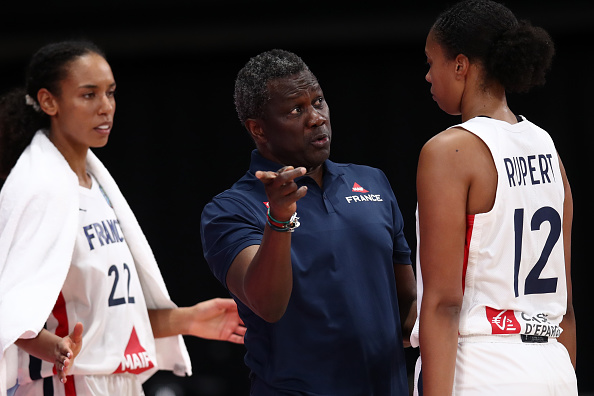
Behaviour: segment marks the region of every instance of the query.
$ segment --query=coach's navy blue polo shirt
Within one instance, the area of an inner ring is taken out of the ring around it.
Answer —
[[[383,172],[371,167],[349,164],[338,164],[328,160],[324,164],[324,176],[322,189],[308,175],[296,179],[298,186],[307,185],[307,194],[297,202],[298,227],[291,236],[291,254],[293,270],[293,289],[286,313],[277,323],[269,323],[261,319],[237,299],[240,314],[248,329],[245,338],[246,353],[245,362],[252,371],[259,394],[299,394],[304,395],[408,395],[406,369],[402,342],[393,264],[411,265],[410,250],[403,234],[403,221],[395,196]],[[278,170],[283,166],[267,160],[254,149],[249,171],[228,190],[216,196],[203,210],[201,228],[204,255],[214,275],[226,286],[226,274],[236,255],[248,246],[260,243],[265,225],[268,200],[263,185],[254,175],[257,170]]]

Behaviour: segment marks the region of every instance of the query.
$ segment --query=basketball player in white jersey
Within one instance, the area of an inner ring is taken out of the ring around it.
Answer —
[[[502,395],[577,395],[575,368],[576,344],[575,320],[572,304],[570,270],[570,245],[572,214],[572,197],[564,168],[549,134],[507,107],[506,92],[522,92],[542,83],[554,52],[553,42],[544,30],[520,21],[505,7],[489,0],[471,0],[456,4],[441,14],[428,34],[425,48],[429,67],[426,77],[435,101],[448,114],[461,115],[462,123],[439,133],[427,142],[420,153],[417,176],[418,210],[418,280],[419,316],[410,340],[414,347],[420,344],[420,355],[415,376],[415,394],[424,396],[447,395],[479,396]]]
[[[90,149],[105,146],[111,131],[115,109],[115,80],[108,62],[96,46],[87,42],[62,42],[46,45],[34,55],[29,66],[26,87],[7,94],[0,102],[0,177],[6,178],[0,196],[0,396],[14,385],[18,365],[17,396],[53,395],[58,396],[143,395],[142,382],[158,369],[168,369],[179,375],[191,375],[191,364],[181,334],[242,343],[245,331],[232,299],[213,299],[188,307],[178,307],[171,301],[153,254],[133,214],[112,177]],[[14,357],[14,343],[19,347],[18,359]]]

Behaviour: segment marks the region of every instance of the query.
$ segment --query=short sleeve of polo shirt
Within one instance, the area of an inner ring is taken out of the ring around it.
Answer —
[[[388,190],[392,196],[393,207],[394,238],[393,253],[393,262],[396,264],[412,265],[411,256],[411,251],[404,234],[404,221],[397,200],[386,176],[382,171],[379,171],[385,180],[385,181],[388,186]]]
[[[201,238],[204,256],[211,270],[217,279],[227,288],[226,279],[227,273],[234,259],[242,250],[251,245],[259,245],[262,239],[264,226],[256,213],[252,209],[237,198],[224,193],[219,195],[206,205],[201,215]]]

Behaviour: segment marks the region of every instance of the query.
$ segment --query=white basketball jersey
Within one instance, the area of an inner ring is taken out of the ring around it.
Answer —
[[[46,323],[47,330],[62,337],[70,333],[78,320],[84,325],[82,348],[69,373],[73,375],[108,374],[127,372],[137,374],[156,369],[155,345],[145,300],[133,259],[108,197],[103,192],[95,178],[91,189],[80,187],[79,227],[70,269],[55,306]],[[40,360],[21,351],[19,366],[19,383],[51,376],[55,371],[53,364]]]
[[[462,285],[464,294],[459,326],[459,335],[520,334],[553,337],[558,337],[562,330],[558,325],[566,311],[567,295],[562,225],[564,196],[564,188],[560,170],[558,157],[554,144],[548,133],[527,120],[512,125],[505,122],[484,117],[477,117],[457,126],[471,132],[483,140],[490,150],[497,169],[498,181],[495,201],[491,211],[467,217],[467,227]],[[417,276],[419,307],[422,296],[422,277],[417,250]],[[418,318],[411,339],[413,346],[418,346]]]

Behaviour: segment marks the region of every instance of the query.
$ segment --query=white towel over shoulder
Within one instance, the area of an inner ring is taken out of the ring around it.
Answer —
[[[15,165],[0,192],[0,396],[4,394],[3,390],[12,386],[16,379],[16,362],[11,362],[6,351],[19,338],[34,338],[42,328],[52,309],[68,272],[73,252],[78,221],[78,179],[62,155],[42,131],[38,131]],[[87,157],[87,166],[109,197],[135,261],[148,309],[176,307],[170,297],[151,249],[133,213],[114,180],[99,159],[89,150]],[[157,363],[160,369],[171,370],[178,375],[191,375],[191,363],[182,336],[156,339]]]

